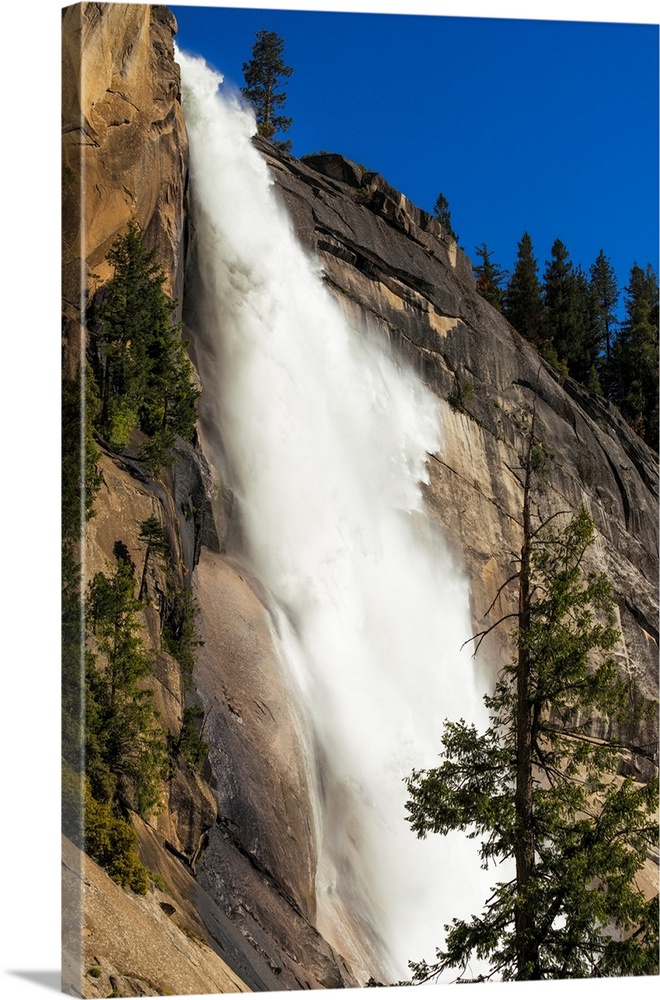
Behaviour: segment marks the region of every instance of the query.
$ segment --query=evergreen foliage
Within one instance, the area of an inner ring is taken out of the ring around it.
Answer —
[[[146,546],[143,569],[138,597],[142,601],[146,592],[147,582],[147,574],[150,557],[153,552],[164,559],[168,557],[170,549],[169,540],[165,529],[156,516],[152,515],[140,523],[139,540],[147,544]]]
[[[167,607],[161,638],[162,648],[176,658],[181,668],[185,682],[191,683],[194,665],[194,651],[200,644],[200,638],[197,627],[198,605],[190,587],[185,587],[179,590],[173,590],[168,594]]]
[[[99,409],[96,425],[99,434],[116,450],[122,451],[129,442],[132,431],[138,428],[148,436],[143,455],[154,475],[169,461],[177,434],[189,440],[193,432],[199,393],[192,383],[192,366],[180,337],[180,327],[174,324],[172,316],[176,304],[168,299],[162,288],[165,277],[156,260],[156,251],[147,249],[142,232],[136,222],[130,222],[125,234],[117,239],[106,257],[114,267],[114,275],[97,293],[90,315],[90,350],[91,362],[99,389]]]
[[[115,882],[140,894],[145,894],[149,887],[149,870],[142,864],[137,853],[137,835],[128,822],[115,814],[110,803],[97,801],[92,795],[86,780],[84,802],[85,806],[84,851],[104,868]]]
[[[444,194],[439,193],[434,206],[434,216],[447,234],[458,243],[458,236],[454,231],[452,227],[450,210],[448,201]]]
[[[82,619],[80,566],[76,560],[72,544],[65,542],[62,549],[62,751],[64,759],[73,767],[82,768],[84,741],[82,727],[85,666],[88,656],[81,642],[81,625]]]
[[[653,449],[658,450],[658,338],[659,334],[658,313],[658,278],[650,264],[644,270],[636,264],[631,269],[629,284],[625,290],[625,318],[618,331],[613,348],[613,365],[611,377],[612,397],[631,426]]]
[[[519,245],[515,268],[503,293],[503,311],[510,323],[536,347],[545,359],[560,373],[572,377],[593,392],[616,403],[629,425],[654,449],[658,449],[658,290],[657,277],[649,264],[644,270],[635,263],[626,292],[626,319],[620,324],[617,318],[619,291],[614,269],[602,249],[587,273],[571,263],[566,246],[559,240],[554,241],[541,285],[529,233],[524,233]],[[483,282],[486,247],[484,243],[476,250],[484,263],[473,268],[478,280]]]
[[[475,252],[481,263],[473,266],[473,270],[476,280],[477,292],[499,311],[503,313],[503,296],[504,292],[503,285],[507,272],[491,260],[492,256],[485,243],[475,248]]]
[[[84,766],[84,736],[83,727],[85,670],[88,655],[81,641],[83,613],[81,573],[78,561],[78,543],[86,520],[93,516],[93,503],[101,483],[97,465],[99,453],[92,436],[92,422],[96,412],[97,399],[92,373],[87,369],[83,386],[79,368],[74,379],[64,374],[62,380],[62,480],[61,635],[61,681],[62,703],[61,725],[63,761],[77,780],[69,781],[68,792],[63,786],[62,809],[63,828],[77,831],[79,843],[82,827],[82,770]]]
[[[281,114],[286,101],[286,92],[277,89],[292,75],[293,69],[285,64],[283,58],[284,40],[274,32],[262,30],[256,33],[250,61],[243,64],[243,72],[246,86],[241,90],[244,96],[254,109],[256,117],[258,134],[271,141],[279,148],[289,152],[292,147],[292,140],[278,140],[274,137],[280,132],[287,132],[291,127],[292,119]]]
[[[115,274],[97,293],[87,316],[89,332],[89,364],[73,378],[64,376],[62,395],[63,438],[62,515],[62,676],[63,832],[101,864],[117,883],[145,893],[149,874],[138,858],[136,834],[124,817],[131,806],[144,817],[158,805],[160,782],[169,774],[166,733],[159,727],[152,694],[146,684],[153,662],[142,643],[138,621],[151,560],[169,557],[169,540],[163,526],[154,515],[140,524],[139,539],[147,545],[138,598],[134,598],[136,572],[124,543],[115,543],[117,564],[112,574],[97,573],[83,598],[81,572],[75,555],[85,520],[93,515],[94,499],[101,483],[95,433],[119,451],[126,447],[135,428],[147,437],[142,456],[154,475],[171,459],[176,435],[192,438],[198,393],[192,382],[193,369],[171,316],[175,307],[162,291],[164,276],[136,223],[130,223],[125,234],[116,240],[107,257]],[[184,744],[193,758],[204,742],[187,732]],[[179,630],[188,638],[192,626],[182,623]],[[183,662],[182,669],[191,673],[191,663]]]
[[[557,368],[583,384],[589,383],[599,391],[596,364],[599,352],[599,336],[595,295],[586,275],[580,267],[575,268],[569,258],[565,245],[559,240],[555,240],[544,276],[541,353]]]
[[[139,858],[136,851],[137,837],[129,823],[115,814],[109,803],[97,801],[91,794],[88,778],[64,762],[62,773],[63,833],[105,869],[114,881],[143,895],[147,890],[149,883],[148,871]]]
[[[82,524],[93,515],[93,502],[102,482],[97,466],[99,452],[93,437],[93,424],[98,415],[99,403],[93,374],[88,366],[82,381],[79,369],[74,379],[63,375],[61,400],[62,414],[62,535],[64,540],[76,541],[80,536]]]
[[[515,266],[504,295],[504,314],[515,329],[523,336],[538,347],[540,342],[541,317],[542,313],[541,286],[538,276],[538,265],[534,254],[530,234],[525,231],[519,243]]]
[[[98,572],[90,584],[88,596],[88,625],[98,650],[90,659],[87,671],[86,728],[86,767],[92,794],[97,801],[118,803],[129,790],[139,813],[145,816],[158,804],[158,782],[166,776],[167,757],[164,731],[158,727],[152,691],[143,686],[153,664],[139,639],[136,615],[142,604],[133,597],[135,585],[133,566],[120,560],[112,577]]]
[[[542,352],[558,362],[565,362],[569,369],[575,345],[575,328],[578,320],[577,311],[577,294],[572,263],[569,258],[567,248],[558,238],[552,245],[550,261],[546,262],[543,289],[543,345]]]
[[[598,304],[595,290],[584,270],[578,266],[573,273],[576,318],[574,330],[576,337],[575,347],[569,368],[571,376],[583,384],[588,386],[598,395],[603,395],[598,373],[601,335],[598,319]]]
[[[201,737],[200,729],[203,721],[203,709],[199,706],[193,706],[184,708],[183,723],[177,744],[177,751],[191,764],[199,771],[202,767],[208,754],[209,746]]]
[[[448,396],[447,400],[452,409],[458,412],[466,412],[466,403],[470,402],[474,397],[474,388],[473,383],[468,380],[459,378],[458,373],[454,373],[454,382],[453,387]]]
[[[616,309],[618,304],[619,292],[615,272],[610,262],[601,249],[596,260],[590,267],[590,279],[595,305],[595,327],[598,340],[599,367],[601,375],[600,380],[606,393],[609,394],[612,360],[612,350],[617,324]]]
[[[523,463],[523,538],[518,571],[502,585],[495,600],[508,585],[517,584],[517,612],[504,616],[516,620],[515,658],[501,673],[492,696],[484,698],[492,722],[484,733],[463,721],[445,723],[441,766],[412,774],[408,781],[408,819],[417,836],[460,830],[481,841],[480,852],[484,867],[507,858],[515,861],[515,877],[495,884],[481,914],[452,921],[435,963],[411,962],[415,982],[427,981],[448,969],[458,969],[458,980],[464,982],[472,958],[488,962],[488,972],[477,977],[525,980],[658,974],[658,899],[648,901],[635,882],[649,849],[657,842],[658,780],[642,784],[616,779],[616,746],[591,739],[588,726],[594,715],[625,719],[630,713],[631,691],[619,678],[611,654],[618,639],[610,586],[605,576],[584,570],[584,558],[594,536],[593,523],[584,509],[561,525],[555,517],[537,523],[532,513],[532,483],[544,466],[543,450],[533,437],[533,422]],[[504,618],[474,637],[480,643]]]

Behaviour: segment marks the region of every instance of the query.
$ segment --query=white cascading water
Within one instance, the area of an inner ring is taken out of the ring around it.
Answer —
[[[196,349],[205,386],[205,443],[221,457],[240,505],[245,555],[281,612],[277,629],[313,731],[311,784],[316,790],[318,928],[363,977],[409,978],[408,960],[433,959],[449,918],[478,912],[491,878],[480,872],[474,843],[460,835],[417,840],[405,819],[405,778],[412,770],[437,764],[443,719],[483,720],[484,711],[469,651],[459,649],[471,632],[468,585],[423,513],[420,484],[426,479],[426,454],[441,451],[441,403],[417,378],[388,354],[387,345],[351,328],[323,283],[319,265],[298,244],[264,162],[249,140],[255,131],[254,117],[232,93],[223,96],[220,77],[198,59],[179,52],[190,155],[199,272],[203,305]]]

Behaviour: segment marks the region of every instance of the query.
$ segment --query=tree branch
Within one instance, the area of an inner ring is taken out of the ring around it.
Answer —
[[[472,655],[473,659],[476,655],[484,638],[504,621],[510,618],[517,618],[518,616],[517,612],[513,613],[510,613],[502,617],[490,627],[473,635],[460,646],[461,651],[466,645],[478,637],[479,641]]]
[[[515,580],[519,578],[520,574],[517,572],[512,575],[499,587],[497,592],[493,600],[484,614],[483,618],[487,617],[494,606],[500,595],[506,586]]]

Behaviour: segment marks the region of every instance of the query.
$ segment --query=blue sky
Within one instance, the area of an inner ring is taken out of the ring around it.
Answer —
[[[263,27],[285,38],[284,60],[295,70],[286,87],[294,156],[322,149],[339,152],[379,172],[418,205],[430,211],[440,190],[447,196],[459,242],[473,258],[475,245],[485,242],[503,267],[511,269],[522,232],[529,230],[542,274],[555,237],[565,242],[572,260],[587,269],[602,248],[611,260],[621,286],[625,285],[633,262],[658,266],[658,25],[261,9],[173,6],[179,24],[178,45],[203,56],[237,86],[243,85],[242,65],[250,56],[255,33]]]

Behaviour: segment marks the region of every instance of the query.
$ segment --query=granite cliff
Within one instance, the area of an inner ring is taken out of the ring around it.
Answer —
[[[549,457],[543,508],[548,512],[585,505],[594,520],[598,537],[592,556],[594,567],[608,574],[617,595],[622,642],[618,654],[621,671],[634,678],[641,694],[657,698],[657,548],[658,458],[627,426],[615,408],[570,379],[559,376],[476,291],[469,260],[432,217],[417,208],[378,175],[366,172],[339,155],[312,156],[298,162],[258,140],[301,240],[321,259],[327,284],[350,317],[368,329],[377,329],[411,364],[440,397],[453,401],[442,459],[431,456],[427,508],[452,542],[470,578],[475,631],[485,626],[482,617],[508,573],[511,552],[520,551],[521,486],[515,475],[526,426],[536,399],[537,432]],[[657,761],[657,733],[650,723],[648,730],[627,736],[640,753],[636,766],[645,771],[644,760]]]
[[[223,740],[216,741],[203,776],[180,757],[162,789],[160,807],[146,823],[131,811],[142,860],[156,876],[147,901],[149,912],[166,914],[155,920],[129,903],[101,910],[94,901],[107,890],[107,877],[66,841],[63,858],[63,961],[65,989],[75,995],[149,995],[154,992],[204,992],[351,985],[356,980],[312,925],[314,905],[314,854],[309,831],[305,780],[296,748],[268,616],[240,566],[226,560],[222,618],[215,615],[203,628],[201,670],[209,665],[209,689],[220,698],[231,720],[244,716],[253,738],[233,740],[229,758]],[[106,254],[130,219],[138,223],[148,246],[157,248],[167,293],[181,304],[187,228],[187,138],[181,110],[179,76],[173,53],[174,17],[166,7],[83,3],[62,11],[63,82],[63,375],[75,377],[87,345],[86,308],[99,284],[110,275]],[[166,568],[156,567],[151,584],[156,596],[190,581],[204,543],[206,560],[225,547],[232,496],[214,476],[199,448],[179,439],[174,464],[159,480],[148,477],[135,442],[121,456],[102,446],[98,467],[103,481],[84,535],[85,565],[83,585],[114,566],[118,542],[139,566],[146,549],[138,534],[141,521],[156,515],[174,548]],[[195,700],[175,659],[163,649],[157,599],[143,610],[143,638],[156,660],[151,685],[161,723],[174,741],[180,736],[185,706]],[[213,862],[226,888],[210,896],[193,875],[210,835],[220,841]],[[157,960],[176,947],[198,971],[172,978],[172,964]],[[227,661],[235,671],[227,682],[222,673]],[[210,498],[220,495],[214,518]]]
[[[155,512],[173,541],[174,557],[154,574],[154,591],[192,581],[200,604],[201,645],[191,692],[175,659],[161,649],[161,625],[155,605],[143,611],[143,631],[156,658],[153,686],[162,723],[174,738],[181,732],[185,705],[197,700],[204,706],[209,757],[202,774],[181,759],[162,788],[161,809],[146,822],[132,814],[143,860],[161,879],[142,900],[119,888],[67,842],[64,855],[64,886],[70,920],[65,926],[65,988],[75,995],[211,992],[352,986],[357,980],[340,954],[315,930],[315,843],[297,714],[273,636],[267,596],[240,552],[237,514],[231,491],[204,457],[203,444],[179,441],[173,467],[157,480],[147,474],[134,448],[119,456],[104,448],[100,461],[103,480],[85,535],[85,580],[113,565],[115,545],[120,540],[138,565],[145,556],[138,525]],[[334,154],[298,160],[255,139],[301,241],[320,260],[327,285],[351,320],[387,339],[439,396],[455,403],[447,415],[443,456],[430,456],[426,503],[470,580],[475,632],[520,546],[521,487],[515,471],[534,399],[538,432],[550,457],[545,509],[588,507],[598,530],[592,565],[606,572],[615,586],[622,641],[616,652],[620,668],[646,697],[657,700],[657,534],[658,460],[612,408],[541,362],[533,349],[476,292],[469,261],[437,223],[379,177]],[[178,300],[195,355],[195,237],[188,211],[187,139],[173,46],[176,22],[166,7],[85,3],[63,10],[63,341],[65,374],[74,373],[86,346],[85,303],[98,282],[107,278],[106,252],[130,219],[136,220],[159,255],[168,293]],[[621,769],[643,779],[657,767],[657,723],[650,719],[642,728],[621,734],[628,748]],[[490,651],[493,670],[507,655],[506,640]],[[613,731],[605,719],[593,735],[606,739]],[[186,957],[174,975],[176,952]]]

